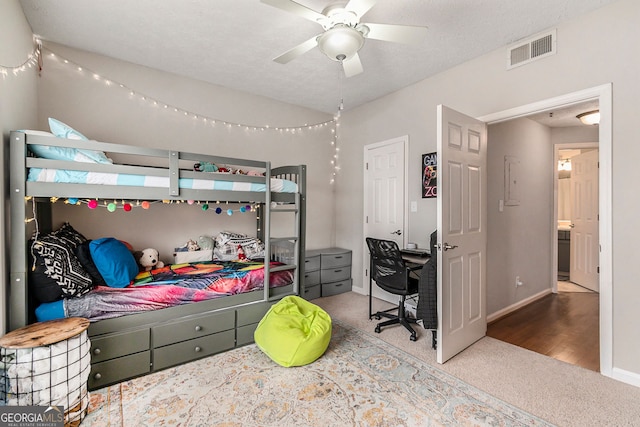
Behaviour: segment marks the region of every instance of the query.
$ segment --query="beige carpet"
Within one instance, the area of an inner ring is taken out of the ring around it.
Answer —
[[[419,340],[411,343],[408,331],[400,327],[385,328],[380,334],[374,334],[375,320],[368,321],[368,297],[353,293],[347,293],[318,299],[312,301],[328,311],[332,317],[379,338],[460,379],[492,395],[541,418],[560,426],[640,426],[640,388],[619,382],[589,370],[578,367],[487,337],[482,339],[443,365],[436,364],[436,351],[431,349],[430,331],[418,328]],[[375,300],[374,309],[392,307],[387,303]]]

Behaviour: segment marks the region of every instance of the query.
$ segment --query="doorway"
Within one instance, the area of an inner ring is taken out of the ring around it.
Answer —
[[[408,222],[407,213],[405,208],[407,197],[407,177],[406,168],[408,152],[408,136],[400,137],[367,145],[364,148],[364,236],[395,241],[401,249],[406,243],[405,226]],[[397,296],[386,292],[374,285],[371,292],[374,297],[393,303],[397,302]],[[363,241],[363,277],[368,284],[369,278],[369,250]]]
[[[599,180],[600,184],[599,205],[599,220],[598,224],[600,239],[599,284],[600,292],[598,305],[600,317],[599,324],[600,371],[603,375],[613,377],[612,342],[613,338],[612,261],[612,233],[611,214],[612,196],[611,192],[612,178],[612,91],[611,84],[592,88],[478,118],[490,124],[498,123],[520,117],[530,116],[536,113],[547,113],[551,110],[574,105],[590,101],[598,101],[601,117],[601,121],[598,129],[599,139]],[[542,298],[542,295],[531,295],[528,302],[525,297],[518,301],[520,305],[514,304],[499,312],[489,314],[486,319],[490,321],[503,316],[523,306],[527,303]],[[553,271],[549,271],[549,285],[557,288],[557,265],[554,265]],[[552,264],[557,264],[557,248],[556,244],[549,253],[552,258]],[[557,228],[553,227],[550,231],[550,241],[557,241]]]
[[[514,300],[536,293],[526,305],[490,323],[487,332],[488,336],[590,370],[599,371],[599,349],[598,276],[597,272],[598,252],[593,249],[598,246],[598,127],[581,124],[575,115],[599,107],[590,101],[494,125],[491,141],[495,156],[507,153],[527,160],[522,166],[518,206],[505,206],[503,213],[494,214],[493,225],[511,222],[505,229],[490,234],[506,244],[505,237],[517,245],[511,248],[512,259],[504,264],[507,269],[520,276],[527,286],[508,290]],[[546,275],[539,270],[544,266],[557,272],[557,282],[545,280]],[[557,248],[557,264],[552,264],[550,259],[534,252],[553,253],[553,248]],[[527,251],[518,248],[525,240],[514,237],[514,233],[527,233]],[[545,227],[557,231],[557,240],[549,239],[548,234],[541,232]],[[493,274],[494,279],[504,279],[504,275]]]

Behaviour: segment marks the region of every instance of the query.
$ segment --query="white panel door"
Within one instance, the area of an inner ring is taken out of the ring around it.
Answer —
[[[407,138],[403,137],[375,144],[365,147],[365,237],[370,237],[395,241],[401,249],[404,245],[405,211],[405,182],[406,178],[405,167],[405,159]],[[397,302],[397,296],[393,296],[374,286],[373,291],[374,296],[393,302]],[[366,274],[368,274],[369,262],[369,254],[365,244],[365,260],[364,265]],[[364,275],[367,282],[369,275]]]
[[[571,158],[571,201],[572,217],[570,241],[570,280],[575,283],[599,293],[599,226],[598,222],[599,206],[599,175],[598,168],[599,154],[598,150],[593,150]]]
[[[438,109],[438,136],[437,140],[438,162],[438,270],[438,327],[437,360],[441,364],[486,335],[486,181],[487,129],[485,123],[440,105]]]

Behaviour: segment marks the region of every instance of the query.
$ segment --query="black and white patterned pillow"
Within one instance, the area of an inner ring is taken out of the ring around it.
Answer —
[[[90,276],[84,269],[75,254],[75,248],[87,239],[66,222],[61,228],[36,240],[33,244],[36,268],[32,276],[31,287],[35,297],[41,302],[49,302],[60,297],[67,298],[81,296],[89,292],[92,287],[92,280]],[[59,291],[55,290],[55,285],[59,287]]]

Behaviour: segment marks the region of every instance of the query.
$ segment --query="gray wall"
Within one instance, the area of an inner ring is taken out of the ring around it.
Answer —
[[[442,103],[476,118],[611,82],[613,87],[613,207],[613,361],[614,369],[640,376],[640,341],[636,338],[640,326],[640,313],[637,309],[640,293],[637,283],[637,269],[626,259],[635,252],[640,236],[640,226],[636,220],[639,203],[635,184],[640,178],[640,171],[636,165],[640,152],[635,125],[640,88],[637,77],[640,73],[640,57],[622,54],[639,38],[637,24],[640,20],[640,3],[636,0],[621,0],[608,6],[557,27],[557,54],[512,70],[505,70],[506,49],[500,49],[343,114],[341,159],[351,167],[343,169],[336,191],[336,227],[337,245],[354,249],[353,260],[354,289],[363,290],[363,269],[364,237],[362,232],[363,204],[363,146],[402,135],[409,135],[409,189],[409,201],[418,200],[418,213],[409,215],[408,239],[426,245],[426,237],[436,226],[435,201],[419,199],[420,154],[436,151],[436,106]]]
[[[330,115],[190,79],[54,44],[44,44],[47,49],[39,86],[38,129],[48,130],[47,117],[54,117],[75,128],[89,138],[103,141],[188,151],[198,153],[271,161],[273,166],[292,164],[307,164],[308,182],[307,248],[331,247],[334,228],[332,170],[329,160],[332,154],[332,126],[293,132],[269,130],[264,131],[235,126],[205,124],[201,117],[254,126],[285,127],[324,122],[333,119]],[[173,248],[203,234],[214,235],[223,230],[255,234],[255,215],[235,213],[231,219],[224,215],[216,215],[212,209],[204,213],[199,206],[168,206],[155,205],[148,211],[134,209],[133,215],[129,213],[88,212],[87,208],[58,205],[54,206],[54,223],[66,220],[89,238],[112,236],[128,241],[137,249],[153,246],[160,251],[164,262],[170,261]],[[164,104],[198,114],[200,119],[164,108]],[[83,70],[66,63],[62,59],[81,65]],[[133,95],[117,83],[135,90]],[[162,102],[155,106],[149,97]]]
[[[550,128],[528,119],[522,118],[488,126],[487,187],[487,200],[488,204],[487,223],[487,316],[551,288],[552,253],[550,249],[552,244],[553,192],[553,153]],[[504,206],[503,211],[499,211],[499,200],[505,200],[504,186],[504,156],[514,157],[519,163],[518,183],[520,200],[518,205]],[[524,284],[516,289],[516,275]]]
[[[9,205],[7,201],[6,187],[8,179],[8,154],[9,134],[11,130],[36,126],[37,118],[37,73],[36,68],[29,68],[16,74],[10,71],[3,79],[0,75],[0,130],[2,137],[2,150],[0,150],[0,166],[5,184],[0,187],[0,194],[5,203],[5,210],[0,210],[0,224],[4,224],[8,219],[8,211]],[[0,63],[4,66],[16,66],[23,63],[34,48],[31,29],[24,16],[18,0],[3,0],[0,15]],[[4,245],[0,247],[0,272],[3,283],[8,283],[8,245],[4,227],[0,227],[0,240]],[[5,333],[6,323],[5,301],[6,295],[6,287],[0,286],[0,334]]]

